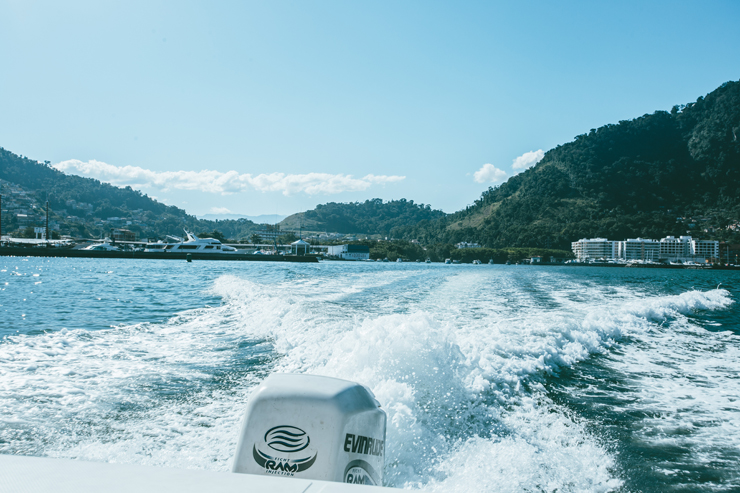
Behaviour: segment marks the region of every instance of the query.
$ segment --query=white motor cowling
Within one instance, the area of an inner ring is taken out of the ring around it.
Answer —
[[[326,377],[298,374],[273,374],[263,381],[250,397],[235,455],[232,471],[236,473],[260,474],[363,484],[382,485],[384,464],[386,423],[386,415],[370,390],[354,382]]]

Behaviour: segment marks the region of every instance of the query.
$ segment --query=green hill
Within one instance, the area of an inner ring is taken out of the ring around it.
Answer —
[[[49,162],[41,163],[0,148],[0,192],[3,196],[3,233],[24,233],[24,227],[43,224],[43,207],[46,200],[50,202],[51,220],[59,224],[59,233],[76,236],[95,237],[108,234],[112,227],[122,227],[139,233],[141,237],[161,237],[168,234],[182,236],[183,228],[198,232],[221,231],[226,238],[238,239],[247,238],[250,232],[260,228],[248,219],[213,221],[199,220],[181,209],[163,204],[129,187],[120,188],[92,179],[65,174],[51,167]],[[21,211],[28,219],[27,224],[20,224],[18,215]],[[112,221],[108,218],[119,218]]]
[[[547,247],[569,249],[570,242],[585,237],[607,237],[611,239],[634,237],[660,238],[666,235],[691,234],[715,239],[739,241],[738,234],[728,227],[740,220],[740,82],[728,82],[696,102],[595,129],[549,151],[539,164],[511,178],[500,186],[490,188],[470,207],[431,223],[395,228],[391,233],[397,237],[419,240],[424,243],[476,241],[488,247]]]
[[[362,202],[346,203],[330,203],[318,205],[315,209],[289,216],[280,223],[281,228],[297,230],[301,228],[308,231],[387,235],[395,228],[423,224],[436,220],[445,216],[444,212],[432,209],[429,205],[415,204],[413,200],[400,199],[386,202],[377,198]]]
[[[426,245],[474,241],[489,248],[530,247],[569,250],[571,242],[580,238],[601,236],[616,239],[641,236],[651,238],[684,234],[740,242],[740,82],[727,82],[696,102],[595,129],[547,152],[539,164],[484,192],[472,206],[449,216],[428,206],[403,199],[385,202],[378,198],[362,202],[321,204],[314,209],[288,217],[280,223],[282,229],[390,236],[409,240],[416,239]],[[108,220],[117,217],[143,237],[182,233],[183,226],[198,232],[220,230],[228,239],[246,239],[260,227],[247,219],[214,221],[199,220],[178,208],[165,205],[131,188],[119,188],[91,179],[64,174],[43,163],[33,161],[0,148],[0,191],[4,196],[3,229],[6,233],[20,227],[8,204],[14,200],[16,209],[24,207],[37,216],[47,196],[61,233],[83,236],[100,236],[119,224]],[[23,202],[19,189],[30,192]]]

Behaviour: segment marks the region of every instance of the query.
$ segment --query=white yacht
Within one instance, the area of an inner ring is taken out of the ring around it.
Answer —
[[[160,242],[154,243],[148,243],[145,250],[147,252],[174,252],[197,253],[230,254],[237,253],[237,249],[230,246],[224,245],[218,240],[213,238],[200,238],[185,229],[187,240],[181,241],[177,243],[164,243]]]
[[[100,242],[92,244],[86,247],[82,248],[82,250],[91,251],[120,251],[119,246],[112,245],[110,238],[106,238]]]
[[[148,243],[145,245],[144,252],[149,252],[147,253],[156,252],[164,252],[167,245],[167,243],[165,243],[160,240],[155,243]]]

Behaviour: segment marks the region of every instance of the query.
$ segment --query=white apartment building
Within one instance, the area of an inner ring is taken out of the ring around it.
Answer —
[[[599,238],[585,239],[585,238],[576,242],[572,242],[572,250],[578,260],[617,258],[617,253],[615,250],[615,244],[620,242],[611,241],[604,238]]]
[[[680,236],[678,239],[673,236],[668,236],[660,240],[660,259],[689,259],[693,256],[692,252],[693,248],[692,236]]]
[[[692,240],[692,252],[696,260],[697,259],[703,259],[706,261],[713,259],[719,259],[720,255],[719,250],[719,241],[713,240]]]
[[[332,256],[347,260],[367,260],[370,256],[369,247],[362,245],[341,245],[329,246],[327,250],[329,255]]]
[[[660,241],[660,258],[671,260],[679,260],[708,261],[715,258],[719,258],[719,241],[713,240],[696,240],[689,236],[681,236],[679,239],[672,236],[667,236]]]
[[[611,241],[605,238],[582,239],[576,242],[572,242],[572,250],[578,260],[599,259],[615,259],[648,261],[669,260],[692,261],[706,262],[719,257],[719,241],[713,240],[695,240],[690,236],[682,236],[678,238],[667,236],[659,241],[651,239],[638,238],[621,241]]]
[[[719,258],[719,241],[713,240],[695,240],[690,236],[682,236],[677,239],[672,236],[668,236],[660,241],[660,259],[688,261],[700,261],[705,262],[715,258]]]
[[[660,253],[660,241],[649,239],[637,238],[635,239],[628,239],[619,243],[619,253],[618,258],[626,260],[641,260],[658,261]]]

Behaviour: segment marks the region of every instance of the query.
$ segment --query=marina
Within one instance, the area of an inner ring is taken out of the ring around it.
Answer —
[[[39,257],[83,258],[106,259],[141,259],[174,260],[186,260],[190,258],[194,260],[247,261],[276,262],[318,263],[318,259],[314,256],[308,255],[268,255],[237,253],[223,254],[203,252],[173,251],[161,252],[106,250],[94,250],[59,248],[0,247],[0,256]]]

